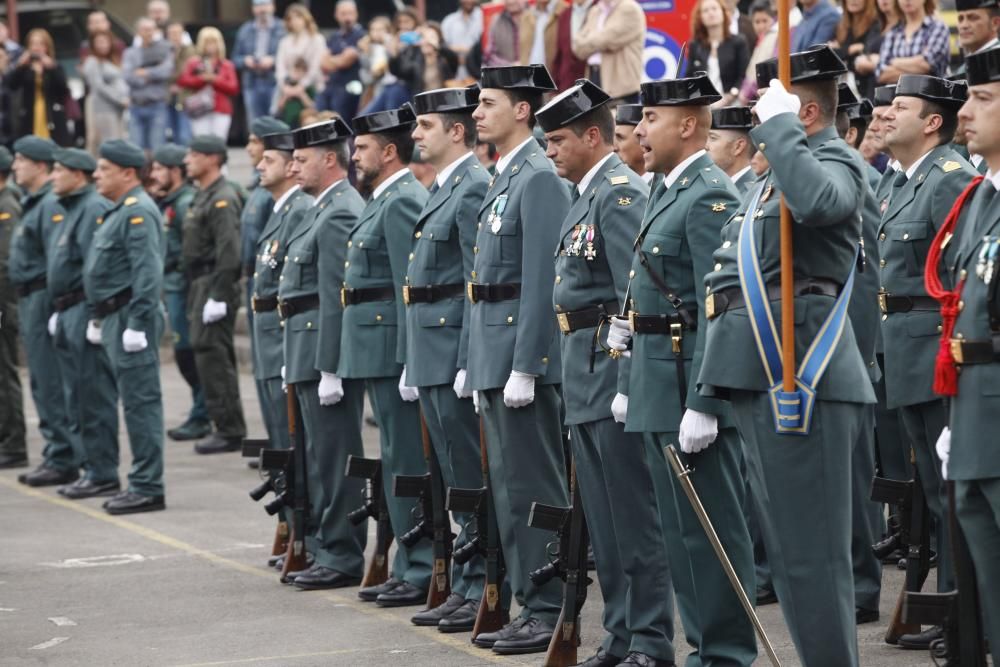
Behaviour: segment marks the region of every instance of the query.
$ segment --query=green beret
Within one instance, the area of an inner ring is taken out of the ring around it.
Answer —
[[[162,165],[168,167],[182,167],[186,153],[186,149],[182,146],[175,144],[167,143],[155,150],[153,154],[153,160]]]
[[[261,116],[252,121],[251,126],[251,133],[259,138],[267,134],[284,133],[289,132],[291,128],[284,122],[276,118],[269,116]]]
[[[101,145],[99,151],[100,157],[105,159],[121,167],[128,168],[142,169],[145,165],[145,155],[142,149],[137,145],[122,139],[113,139],[105,142]]]
[[[189,150],[207,155],[226,155],[226,146],[224,140],[214,135],[200,135],[192,138],[188,146]]]
[[[50,163],[54,161],[54,154],[58,147],[55,143],[48,139],[45,139],[32,135],[20,137],[14,144],[14,152],[20,154],[29,159],[38,162],[46,162]]]
[[[54,161],[68,168],[89,173],[93,173],[97,167],[96,160],[87,152],[81,149],[75,148],[64,148],[56,151],[54,157]]]
[[[0,144],[0,170],[5,172],[10,170],[13,162],[13,156],[9,150]]]

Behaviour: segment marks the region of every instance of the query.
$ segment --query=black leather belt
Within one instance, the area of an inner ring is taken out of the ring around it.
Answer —
[[[884,292],[879,292],[878,297],[879,308],[883,314],[888,314],[915,311],[940,311],[940,303],[934,298],[927,296],[918,296],[914,297],[894,295]]]
[[[56,297],[53,301],[53,307],[56,312],[62,312],[84,301],[86,297],[84,289],[80,288]]]
[[[1000,361],[1000,336],[993,340],[975,340],[977,341],[951,338],[950,343],[951,356],[957,365],[964,365],[988,364]]]
[[[404,304],[408,305],[416,303],[432,303],[446,299],[457,297],[462,295],[464,290],[464,284],[460,283],[455,283],[451,284],[447,284],[420,286],[413,286],[407,285],[402,287]]]
[[[395,288],[391,287],[367,288],[349,288],[345,287],[341,289],[341,301],[342,307],[370,302],[381,301],[390,301],[395,299]]]
[[[517,283],[483,284],[468,282],[466,294],[470,302],[474,303],[481,302],[499,302],[513,300],[519,298],[522,284]]]
[[[201,263],[195,263],[188,266],[187,269],[186,274],[189,280],[193,280],[210,274],[215,270],[215,262],[203,262]]]
[[[602,321],[614,315],[617,308],[617,303],[610,303],[570,312],[562,312],[556,313],[557,322],[560,330],[564,335],[577,330],[597,327]]]
[[[132,292],[131,288],[126,288],[125,290],[105,300],[96,303],[94,307],[95,315],[99,318],[105,317],[115,312],[128,304],[132,297]]]
[[[16,285],[15,289],[19,297],[24,298],[37,291],[46,288],[47,284],[47,280],[44,276],[34,280]]]
[[[707,319],[711,320],[729,310],[747,307],[741,288],[735,287],[722,290],[707,295],[705,305]],[[820,278],[811,278],[807,279],[796,279],[793,284],[793,293],[795,297],[813,294],[822,295],[835,298],[840,294],[841,284],[834,281]],[[775,301],[781,299],[781,289],[780,284],[768,284],[767,289],[768,301]]]
[[[282,319],[288,319],[295,314],[304,312],[318,308],[320,303],[318,294],[312,294],[304,296],[281,300],[277,305],[279,313]]]
[[[259,297],[254,295],[251,300],[251,307],[253,312],[256,313],[271,312],[278,309],[279,302],[278,297]]]
[[[641,315],[630,310],[629,317],[629,326],[635,334],[666,334],[677,335],[684,329],[691,331],[697,330],[697,315],[688,311],[686,317],[679,314]]]

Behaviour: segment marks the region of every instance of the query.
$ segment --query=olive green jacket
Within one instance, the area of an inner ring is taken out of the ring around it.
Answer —
[[[183,247],[183,222],[186,218],[187,212],[195,194],[195,188],[186,182],[178,189],[162,198],[158,203],[164,219],[164,290],[170,292],[182,292],[186,290],[188,285],[187,280],[184,274]]]
[[[56,198],[51,192],[52,184],[48,182],[33,193],[24,195],[21,201],[21,216],[14,228],[11,241],[7,267],[9,279],[14,285],[28,283],[46,275],[47,270],[46,254],[59,227],[43,217],[44,209],[43,203]]]
[[[234,311],[239,302],[240,256],[240,242],[239,238],[241,203],[237,195],[225,178],[220,176],[217,180],[203,189],[197,190],[184,218],[182,237],[183,261],[186,270],[200,273],[203,267],[209,267],[209,272],[193,279],[191,283],[192,293],[188,306],[199,309],[207,298],[226,303]]]
[[[97,229],[96,220],[107,212],[112,206],[112,202],[97,193],[93,185],[87,185],[79,190],[57,200],[53,199],[46,206],[46,214],[51,210],[53,220],[57,215],[63,218],[58,224],[58,235],[48,255],[47,287],[51,300],[83,287],[82,271],[85,258],[90,249],[93,237]]]
[[[20,197],[12,187],[6,186],[0,190],[0,304],[14,303],[17,299],[8,276],[8,257],[10,253],[12,238],[21,215]]]

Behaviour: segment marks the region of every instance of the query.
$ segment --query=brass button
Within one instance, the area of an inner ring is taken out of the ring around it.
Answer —
[[[543,364],[548,364],[549,362],[549,358],[547,357],[543,357],[542,360],[541,360]]]
[[[760,142],[758,145],[758,150],[763,151],[764,151],[766,147],[766,143],[764,142]]]
[[[722,268],[722,264],[720,263],[716,263],[714,266],[714,271],[720,271]]]
[[[557,275],[555,278],[555,283],[557,284],[561,283],[562,277]]]
[[[311,329],[312,327],[312,322],[307,322],[306,327],[307,329]]]
[[[359,248],[363,248],[363,241],[359,241],[358,246]]]
[[[350,248],[353,246],[352,240],[351,242],[350,239],[347,243],[347,247]]]
[[[886,265],[886,260],[884,259],[880,259],[879,263],[880,267],[885,267]]]
[[[652,249],[652,253],[657,254],[660,252],[659,246],[654,246]]]
[[[964,300],[960,300],[958,304],[958,310],[961,311],[964,309]],[[940,326],[939,329],[940,331]]]
[[[477,225],[477,229],[480,229],[480,231],[482,227],[482,223],[478,223]]]
[[[384,317],[380,314],[378,314],[375,319],[377,320],[375,321],[381,322],[383,318]]]
[[[937,328],[937,332],[940,333],[942,332],[942,325],[938,325]]]
[[[446,319],[445,317],[441,317],[439,320],[439,322],[442,326],[443,325],[446,323]]]
[[[279,326],[282,328],[286,327],[285,326],[285,320],[279,320]]]
[[[870,361],[868,365],[870,366],[868,367],[874,367],[875,365],[875,361]]]
[[[413,260],[415,255],[411,252],[408,257],[411,261]]]
[[[253,277],[256,279],[258,277],[258,273],[256,272],[254,272]]]
[[[299,256],[296,256],[294,259],[294,260],[296,263],[299,262],[300,259]]]
[[[512,316],[508,316],[506,320],[508,324],[512,324],[513,322],[513,318]]]
[[[429,233],[428,236],[429,239],[433,239],[433,233]]]
[[[964,279],[963,280],[967,278],[967,270],[963,269],[960,273],[960,279]]]
[[[886,238],[886,234],[883,232],[884,233],[880,233],[879,238],[880,241],[884,241]]]
[[[347,268],[350,266],[350,262],[349,261],[345,261],[344,265],[346,269]]]
[[[635,270],[630,270],[629,274],[629,278],[631,279],[635,277]]]
[[[955,337],[960,340],[962,340],[964,339],[964,335],[960,333],[956,333],[956,335]]]
[[[882,321],[886,321],[888,319],[887,314],[883,314],[882,317]]]
[[[474,280],[477,276],[476,271],[474,270],[472,271],[471,272],[471,276]]]
[[[908,233],[904,233],[902,237],[903,240],[907,240],[909,239],[909,235]]]
[[[731,241],[726,240],[722,245],[723,250],[724,249],[728,249],[732,245]]]
[[[422,234],[422,232],[421,231],[417,231],[414,236],[418,239],[421,238]]]
[[[558,304],[556,304],[555,307],[556,312],[562,312],[562,306]]]
[[[282,280],[283,280],[283,274],[279,275],[279,281]]]
[[[479,250],[478,246],[474,246],[473,250],[474,252],[474,254],[478,254]]]

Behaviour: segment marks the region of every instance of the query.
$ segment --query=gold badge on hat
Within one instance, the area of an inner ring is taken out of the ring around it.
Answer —
[[[711,210],[714,212],[722,212],[726,210],[726,204],[722,202],[716,202],[711,205]]]

